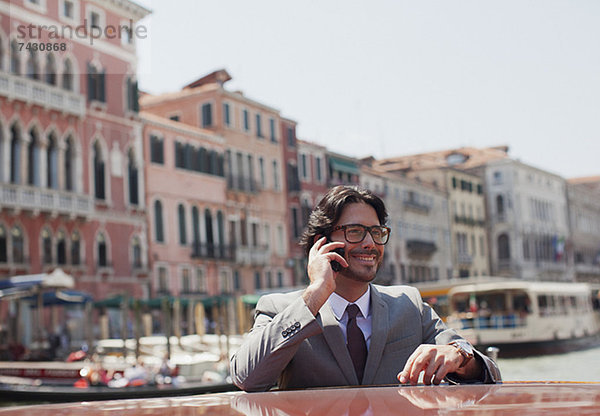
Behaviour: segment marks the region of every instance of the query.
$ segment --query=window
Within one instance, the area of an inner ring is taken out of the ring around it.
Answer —
[[[305,180],[309,180],[309,173],[307,159],[307,155],[305,154],[301,154],[300,157],[300,162],[302,179]]]
[[[276,119],[270,118],[269,122],[270,132],[270,138],[271,142],[275,142],[277,141],[276,137],[275,120]]]
[[[272,288],[273,286],[272,276],[272,272],[271,271],[267,271],[266,274],[266,282],[267,288]]]
[[[87,65],[87,73],[88,101],[97,101],[105,103],[106,102],[105,93],[105,71],[101,71],[89,62]]]
[[[510,258],[510,248],[509,239],[507,234],[502,234],[498,236],[498,259],[501,260],[509,260]]]
[[[274,160],[273,163],[273,187],[275,191],[279,191],[280,190],[279,173],[278,168],[278,164],[276,160]]]
[[[142,252],[141,245],[139,237],[135,236],[134,236],[132,240],[131,248],[132,260],[132,265],[134,269],[140,269],[142,266]]]
[[[198,292],[202,293],[206,293],[207,291],[207,286],[206,277],[204,271],[204,269],[200,268],[196,268],[195,271],[196,289],[197,287]]]
[[[213,125],[212,120],[212,104],[210,103],[206,103],[202,105],[202,127],[207,128],[205,127],[210,127]]]
[[[81,263],[80,248],[80,236],[78,232],[74,231],[71,235],[71,263],[74,265],[80,265]]]
[[[322,160],[320,157],[316,157],[315,159],[316,177],[317,182],[321,183],[323,182],[322,169]]]
[[[265,236],[264,242],[265,240],[265,246],[267,250],[270,250],[271,243],[270,226],[267,222],[265,225],[264,223],[264,238]]]
[[[37,51],[32,48],[29,52],[29,54],[26,65],[26,76],[31,79],[40,80],[41,76],[39,68],[38,56]]]
[[[21,171],[21,149],[20,130],[16,123],[11,126],[10,153],[10,182],[14,184],[19,184],[21,180],[20,169]]]
[[[225,126],[230,127],[231,125],[230,111],[230,107],[229,103],[223,103],[223,122]]]
[[[30,139],[29,144],[27,150],[27,174],[28,172],[27,183],[30,185],[36,186],[40,186],[40,173],[39,171],[41,162],[40,157],[40,146],[39,137],[36,128],[32,128],[29,133]]]
[[[73,140],[72,136],[68,136],[65,142],[64,161],[63,159],[64,167],[64,172],[63,170],[64,178],[64,186],[67,191],[75,191],[74,182],[74,167],[75,163],[74,159]]]
[[[100,30],[101,22],[101,17],[99,13],[94,11],[91,11],[89,15],[90,28]]]
[[[129,196],[129,203],[132,205],[138,205],[139,203],[138,171],[137,164],[134,153],[131,148],[128,153],[128,174]]]
[[[191,284],[190,273],[189,269],[185,268],[181,270],[182,274],[181,275],[181,291],[184,293],[190,293],[191,291]]]
[[[292,230],[292,235],[294,239],[299,238],[300,234],[300,228],[298,218],[298,209],[297,207],[293,207],[291,208]]]
[[[52,85],[56,85],[57,80],[56,71],[56,62],[53,54],[48,53],[46,57],[45,74],[45,83]]]
[[[46,169],[47,187],[53,189],[58,189],[58,150],[56,136],[54,132],[49,134],[48,139],[46,158]]]
[[[127,110],[135,112],[139,112],[138,84],[136,80],[128,77],[126,81],[126,95],[127,101],[126,106]]]
[[[181,245],[183,245],[187,244],[186,223],[185,213],[185,209],[183,205],[179,203],[178,208],[178,213],[179,235],[179,241]]]
[[[159,267],[158,270],[158,288],[159,292],[164,293],[168,293],[169,291],[168,276],[168,271],[166,267]]]
[[[249,119],[249,114],[248,110],[244,109],[243,112],[243,122],[245,132],[250,130]]]
[[[498,195],[496,198],[496,211],[499,216],[505,215],[504,214],[504,200],[502,195]]]
[[[17,226],[12,228],[11,232],[12,242],[12,255],[14,263],[21,264],[25,263],[24,248],[24,239],[22,231],[20,227]]]
[[[66,263],[66,244],[65,233],[62,231],[57,232],[56,245],[57,264],[60,265],[65,265]]]
[[[63,0],[62,3],[62,13],[63,17],[70,19],[74,19],[75,17],[75,8],[74,4],[72,0]]]
[[[294,130],[292,127],[288,127],[287,130],[287,138],[288,146],[291,147],[295,147],[295,137]]]
[[[164,164],[164,143],[163,139],[155,135],[150,135],[150,158],[152,163],[160,164]]]
[[[96,199],[104,200],[106,195],[105,190],[105,164],[99,142],[95,142],[93,149],[93,163],[94,185],[94,195]]]
[[[8,260],[7,239],[6,231],[4,227],[5,226],[0,225],[0,263],[6,263]]]
[[[254,247],[258,247],[258,224],[256,223],[252,223],[251,226],[251,234],[252,246]]]
[[[162,203],[159,201],[155,201],[154,206],[154,214],[155,236],[155,240],[158,242],[165,242],[164,236],[163,213]]]
[[[21,71],[21,66],[19,48],[17,41],[13,39],[10,46],[10,72],[16,75],[20,75]]]
[[[169,119],[173,121],[179,122],[180,120],[180,116],[178,115],[173,115],[169,116]]]
[[[72,91],[74,89],[73,76],[73,71],[71,62],[68,58],[64,61],[64,65],[62,77],[62,88],[66,90]]]
[[[494,184],[502,184],[503,179],[502,176],[502,172],[498,171],[495,171],[493,174],[493,180]]]
[[[264,164],[264,159],[261,157],[260,156],[258,160],[259,164],[259,171],[261,187],[263,189],[267,188],[266,187],[266,182]]]
[[[256,290],[261,289],[261,277],[260,272],[255,272],[254,276],[255,284],[255,288]]]
[[[278,271],[277,274],[278,287],[283,287],[283,273],[280,271]]]
[[[258,138],[263,138],[262,129],[261,116],[260,114],[256,114],[255,118],[256,122],[256,134]]]
[[[215,253],[213,228],[212,215],[211,211],[207,208],[205,211],[205,224],[206,232],[207,252],[209,257],[214,258]]]
[[[107,244],[105,236],[103,233],[99,233],[96,240],[97,248],[97,263],[98,267],[108,267],[108,261]]]

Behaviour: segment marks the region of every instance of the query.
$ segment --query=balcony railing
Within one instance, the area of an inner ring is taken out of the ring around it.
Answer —
[[[428,213],[431,209],[431,205],[424,204],[411,200],[405,200],[404,199],[403,204],[405,208],[424,213]]]
[[[268,246],[237,246],[235,256],[236,263],[246,265],[264,266],[269,263],[270,252]]]
[[[86,105],[85,97],[80,94],[64,90],[54,86],[46,84],[38,80],[35,80],[2,72],[0,72],[0,94],[11,99],[21,100],[31,104],[36,104],[51,110],[57,110],[81,117],[85,115]]]
[[[71,193],[56,190],[11,184],[6,184],[0,183],[0,206],[16,209],[29,210],[36,212],[46,212],[83,217],[87,217],[91,215],[93,211],[94,205],[92,197],[88,195]]]
[[[434,242],[419,240],[407,240],[406,244],[409,255],[418,256],[429,256],[433,254],[437,249],[436,245]]]
[[[256,193],[260,191],[260,187],[254,179],[243,176],[235,175],[228,175],[227,178],[227,185],[228,189],[233,190],[242,191],[252,193]]]
[[[230,245],[213,244],[197,242],[192,242],[192,250],[191,257],[194,258],[213,259],[220,260],[233,261],[235,258],[235,247]]]
[[[463,265],[471,265],[473,262],[473,258],[470,254],[464,253],[458,253],[457,260],[458,264]]]
[[[479,226],[481,227],[485,225],[485,221],[483,220],[477,220],[471,217],[467,217],[463,216],[455,215],[454,219],[456,223],[463,224],[471,226]]]

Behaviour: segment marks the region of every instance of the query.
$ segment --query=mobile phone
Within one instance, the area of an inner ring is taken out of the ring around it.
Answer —
[[[338,272],[343,268],[341,264],[337,261],[334,260],[330,262],[332,270],[335,272]],[[345,258],[345,252],[344,248],[337,248],[333,250],[332,251],[337,253],[343,257]],[[327,242],[332,242],[328,237]]]

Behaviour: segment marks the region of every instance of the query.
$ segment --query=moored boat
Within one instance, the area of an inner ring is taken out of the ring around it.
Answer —
[[[600,329],[599,320],[600,314],[592,298],[592,290],[590,286],[583,283],[511,281],[505,281],[459,285],[451,289],[448,294],[450,311],[447,321],[448,325],[457,330],[472,343],[481,349],[491,346],[499,347],[502,356],[522,355],[540,352],[557,352],[592,345],[597,341]]]

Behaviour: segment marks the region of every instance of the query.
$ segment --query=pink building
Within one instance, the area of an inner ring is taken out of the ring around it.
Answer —
[[[10,0],[0,3],[0,279],[11,275],[45,272],[60,267],[75,277],[76,288],[90,293],[97,299],[120,293],[142,296],[148,285],[148,278],[141,122],[137,114],[136,51],[135,43],[136,23],[150,12],[128,0],[96,1],[54,0]]]
[[[219,281],[207,282],[209,293],[213,294],[231,290],[236,293],[249,293],[292,285],[292,274],[288,265],[289,251],[286,198],[285,166],[282,147],[286,138],[282,136],[282,119],[278,110],[248,98],[241,93],[228,91],[223,85],[232,77],[224,70],[218,70],[186,86],[180,91],[154,96],[144,96],[141,101],[144,111],[196,128],[209,131],[222,140],[223,155],[223,167],[225,199],[221,201],[221,209],[211,206],[211,214],[216,215],[221,211],[222,217],[213,228],[213,239],[229,251],[234,261],[219,272]],[[188,189],[188,198],[220,198],[220,195],[193,195]],[[151,245],[155,246],[156,235],[151,235]],[[204,263],[206,259],[201,256],[198,261]],[[209,239],[200,232],[200,238]]]

